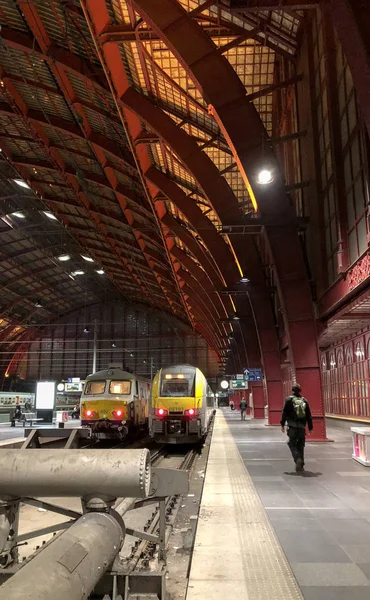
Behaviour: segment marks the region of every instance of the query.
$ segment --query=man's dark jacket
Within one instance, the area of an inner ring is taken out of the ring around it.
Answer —
[[[283,428],[287,422],[289,427],[305,428],[307,424],[310,432],[313,428],[312,417],[310,409],[309,404],[305,398],[304,399],[306,404],[305,411],[305,418],[298,418],[296,412],[293,401],[293,396],[289,396],[291,397],[286,398],[284,408],[282,414],[282,418],[280,423]],[[300,397],[297,396],[297,398],[302,398]]]

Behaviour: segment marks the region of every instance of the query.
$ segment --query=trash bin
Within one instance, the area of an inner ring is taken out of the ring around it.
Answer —
[[[351,427],[352,436],[353,442],[353,451],[352,458],[360,463],[365,466],[370,466],[370,427]]]

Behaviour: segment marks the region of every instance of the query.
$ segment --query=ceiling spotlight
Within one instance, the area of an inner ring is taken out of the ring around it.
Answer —
[[[62,255],[58,256],[58,260],[62,262],[64,262],[70,260],[70,255],[66,254],[64,255]]]
[[[251,281],[246,277],[242,277],[240,281],[242,283],[247,283]]]
[[[57,221],[58,220],[56,216],[52,213],[48,211],[43,211],[43,212],[49,219]]]
[[[14,182],[19,186],[23,188],[30,189],[30,187],[24,180],[20,179],[13,179]]]
[[[134,355],[131,351],[130,356],[130,357],[134,357]]]
[[[95,260],[90,257],[85,255],[81,255],[81,256],[85,261],[90,262],[95,262],[93,261]]]
[[[79,275],[83,275],[84,273],[84,271],[82,270],[77,270],[71,273],[72,276]]]
[[[11,216],[16,217],[21,219],[25,219],[25,215],[21,212],[16,211],[11,214]]]
[[[106,274],[104,273],[106,272],[102,269],[98,269],[97,271],[96,269],[96,273],[100,275]]]
[[[90,330],[89,327],[86,326],[84,329],[84,333],[89,333]]]
[[[259,173],[257,177],[257,183],[261,184],[262,185],[266,185],[272,182],[273,178],[272,171],[267,169],[262,169]]]
[[[241,319],[236,315],[234,315],[233,318],[233,320],[238,321]]]
[[[143,362],[145,365],[147,361],[145,360],[143,360]]]
[[[116,343],[114,342],[112,342],[111,346],[113,347],[111,348],[116,348]]]
[[[40,300],[36,300],[35,305],[35,307],[40,308],[44,307],[43,306],[42,302]]]

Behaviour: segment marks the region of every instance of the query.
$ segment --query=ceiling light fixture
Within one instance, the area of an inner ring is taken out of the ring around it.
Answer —
[[[36,300],[35,305],[35,307],[40,308],[44,307],[43,306],[42,302],[40,300]]]
[[[85,274],[83,270],[77,270],[71,273],[72,276],[79,275],[83,275]]]
[[[114,342],[112,342],[111,346],[113,347],[111,348],[116,348],[116,343]]]
[[[85,261],[90,262],[94,262],[94,258],[93,260],[91,257],[84,255],[81,254],[81,256]]]
[[[24,180],[20,179],[13,179],[14,182],[19,186],[26,189],[30,189],[30,187]]]
[[[62,262],[65,262],[71,259],[70,255],[66,254],[64,255],[62,255],[58,256],[58,260]]]
[[[56,216],[52,213],[48,211],[43,211],[43,212],[49,219],[57,221],[58,220]]]
[[[18,211],[11,213],[10,217],[11,216],[16,217],[21,219],[25,219],[26,218],[24,214],[21,212]]]
[[[246,277],[242,277],[240,281],[242,283],[247,283],[251,281]]]
[[[273,180],[273,175],[271,170],[267,169],[262,169],[258,174],[257,179],[257,183],[258,183],[262,185],[266,185],[272,182]]]
[[[90,329],[86,326],[84,329],[84,333],[89,333]]]
[[[98,269],[97,271],[96,269],[96,273],[100,275],[106,274],[104,273],[106,272],[102,269]]]

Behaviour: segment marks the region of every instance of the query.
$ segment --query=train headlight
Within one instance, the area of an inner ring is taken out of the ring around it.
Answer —
[[[196,409],[191,408],[189,409],[188,409],[184,411],[184,415],[188,416],[193,417],[195,416],[197,412]]]
[[[86,416],[90,418],[96,416],[96,412],[90,409],[87,409],[85,415],[86,413]]]
[[[168,415],[168,411],[162,408],[158,408],[160,409],[156,409],[156,415],[160,417],[164,417],[164,416]]]
[[[123,410],[121,409],[117,409],[113,411],[112,412],[113,417],[118,418],[122,417],[123,415]]]

